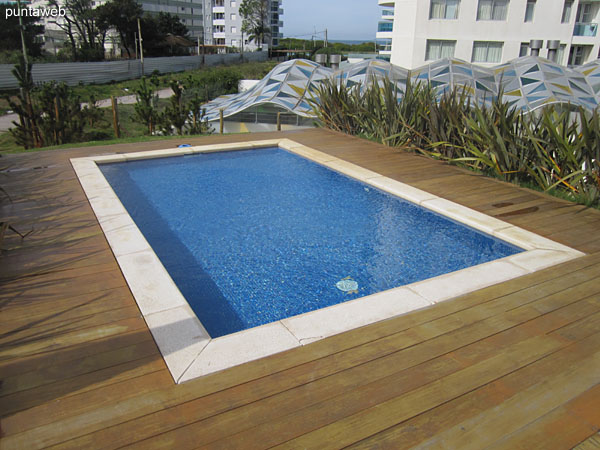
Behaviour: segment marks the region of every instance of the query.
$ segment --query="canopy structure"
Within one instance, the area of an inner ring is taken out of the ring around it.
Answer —
[[[366,85],[374,80],[388,79],[397,84],[400,101],[409,79],[413,83],[422,82],[431,84],[439,97],[448,90],[456,87],[465,89],[472,99],[480,103],[489,103],[500,93],[515,107],[527,112],[548,104],[568,104],[594,110],[600,103],[600,59],[576,68],[567,68],[543,58],[526,56],[495,67],[483,67],[456,59],[442,59],[413,70],[408,70],[381,60],[371,60],[355,63],[335,71],[308,60],[298,59],[279,64],[253,88],[243,93],[220,97],[204,105],[208,120],[217,120],[221,109],[225,118],[261,104],[270,104],[304,117],[315,117],[308,100],[315,97],[315,87],[324,80],[331,79],[349,87]]]

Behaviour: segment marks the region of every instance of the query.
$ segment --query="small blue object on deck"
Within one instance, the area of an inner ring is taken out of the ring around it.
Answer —
[[[182,144],[177,146],[179,147],[177,148],[183,148],[192,146],[189,144]]]
[[[511,255],[523,250],[279,148],[208,153],[101,165],[101,169],[118,196],[209,333],[214,338]]]

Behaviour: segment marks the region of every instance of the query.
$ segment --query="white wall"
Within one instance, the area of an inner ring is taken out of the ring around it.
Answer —
[[[476,21],[478,0],[461,0],[459,10],[458,19],[429,19],[430,0],[395,0],[394,24],[391,63],[408,68],[415,68],[428,63],[425,59],[427,40],[457,40],[454,57],[468,61],[472,58],[473,41],[504,41],[501,63],[518,57],[521,42],[528,42],[532,39],[544,40],[544,46],[539,56],[547,57],[546,44],[548,40],[559,40],[566,45],[564,60],[560,62],[566,64],[571,44],[591,44],[593,47],[586,62],[597,58],[600,45],[600,33],[594,37],[583,37],[573,36],[573,32],[579,0],[575,0],[569,23],[561,24],[564,0],[537,0],[533,21],[524,23],[527,0],[510,0],[506,21]],[[598,11],[591,22],[600,22]],[[496,64],[481,64],[490,66]]]

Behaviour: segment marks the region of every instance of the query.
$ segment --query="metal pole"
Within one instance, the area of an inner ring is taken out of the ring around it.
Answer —
[[[277,112],[277,131],[281,131],[281,112]]]
[[[28,61],[27,52],[24,35],[23,24],[21,10],[21,1],[17,0],[17,4],[19,15],[19,25],[21,40],[22,46],[22,50],[24,61],[26,66],[28,65]]]
[[[205,63],[205,29],[203,25],[202,34],[202,65],[206,64]]]
[[[135,52],[135,58],[137,61],[138,57],[138,45],[137,32],[134,32],[134,36]]]
[[[142,77],[144,74],[144,65],[143,44],[143,40],[141,30],[140,18],[137,19],[138,29],[139,40],[140,52],[141,67]]]
[[[198,35],[197,40],[197,53],[199,57],[200,55],[200,38]]]
[[[328,31],[329,30],[325,29],[325,38],[324,47],[327,48],[328,46]]]

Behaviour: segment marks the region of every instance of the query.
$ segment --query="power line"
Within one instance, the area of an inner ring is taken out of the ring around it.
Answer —
[[[315,31],[311,33],[297,35],[289,36],[284,37],[287,38],[293,38],[309,36],[314,36],[318,34],[321,34],[326,35],[327,31],[328,30],[324,30],[322,31]]]

